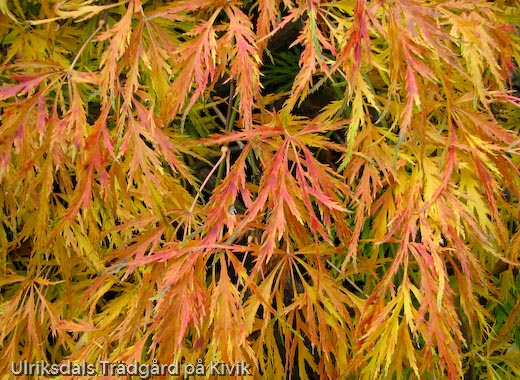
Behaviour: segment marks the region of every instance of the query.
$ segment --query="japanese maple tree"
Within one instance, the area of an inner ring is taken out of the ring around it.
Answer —
[[[150,0],[96,1],[0,0],[0,379],[12,379],[11,363],[22,361],[160,363],[249,363],[253,379],[520,379],[520,239],[519,216],[520,112],[517,71],[520,62],[519,1],[321,0]]]

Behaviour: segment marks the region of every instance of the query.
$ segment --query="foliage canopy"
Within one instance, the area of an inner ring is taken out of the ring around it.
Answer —
[[[246,361],[253,366],[253,378],[342,379],[511,379],[520,377],[519,184],[520,100],[511,90],[520,56],[519,1],[335,0],[286,0],[66,1],[0,0],[0,223],[0,378],[9,378],[10,362],[46,360],[57,363],[65,360],[147,362]]]

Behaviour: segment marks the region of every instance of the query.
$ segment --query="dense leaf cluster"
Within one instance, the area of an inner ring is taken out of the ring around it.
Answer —
[[[10,363],[20,361],[157,362],[250,362],[254,379],[511,379],[520,377],[520,266],[519,191],[520,100],[512,87],[520,58],[519,1],[334,0],[177,0],[67,1],[0,0],[0,379],[10,379]]]

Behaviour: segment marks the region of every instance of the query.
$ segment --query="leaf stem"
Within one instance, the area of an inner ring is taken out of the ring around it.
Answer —
[[[226,130],[233,131],[234,125],[237,115],[237,111],[236,111],[238,104],[239,98],[238,96],[234,97],[234,87],[235,89],[234,81],[232,81],[230,87],[230,92],[227,112],[226,121]],[[229,149],[226,145],[221,148],[228,148],[227,152],[228,156],[226,160],[226,166],[221,163],[218,169],[217,176],[217,184],[223,178],[225,167],[226,169],[226,175],[229,171],[230,165],[229,153]]]
[[[106,22],[105,18],[103,18],[99,20],[97,28],[94,31],[87,39],[83,44],[76,55],[73,61],[69,67],[69,70],[73,70],[79,58],[88,44],[89,44],[94,37],[101,29],[106,23]]]
[[[226,145],[221,148],[222,153],[219,159],[212,169],[208,174],[198,190],[190,208],[190,213],[193,212],[196,203],[199,197],[210,178],[218,167],[220,172],[220,167],[222,167],[221,163],[229,156],[229,149]]]
[[[228,98],[228,105],[226,117],[226,129],[229,131],[233,130],[233,126],[236,116],[236,109],[238,97],[235,98],[234,94],[235,90],[235,82],[232,80],[230,84],[230,90]]]

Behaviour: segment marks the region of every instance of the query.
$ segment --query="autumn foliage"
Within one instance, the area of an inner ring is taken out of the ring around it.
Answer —
[[[11,379],[10,362],[116,361],[150,363],[214,361],[251,363],[253,379],[520,379],[520,229],[519,225],[520,101],[513,90],[520,57],[519,1],[321,0],[182,0],[64,1],[0,0],[0,379]]]

